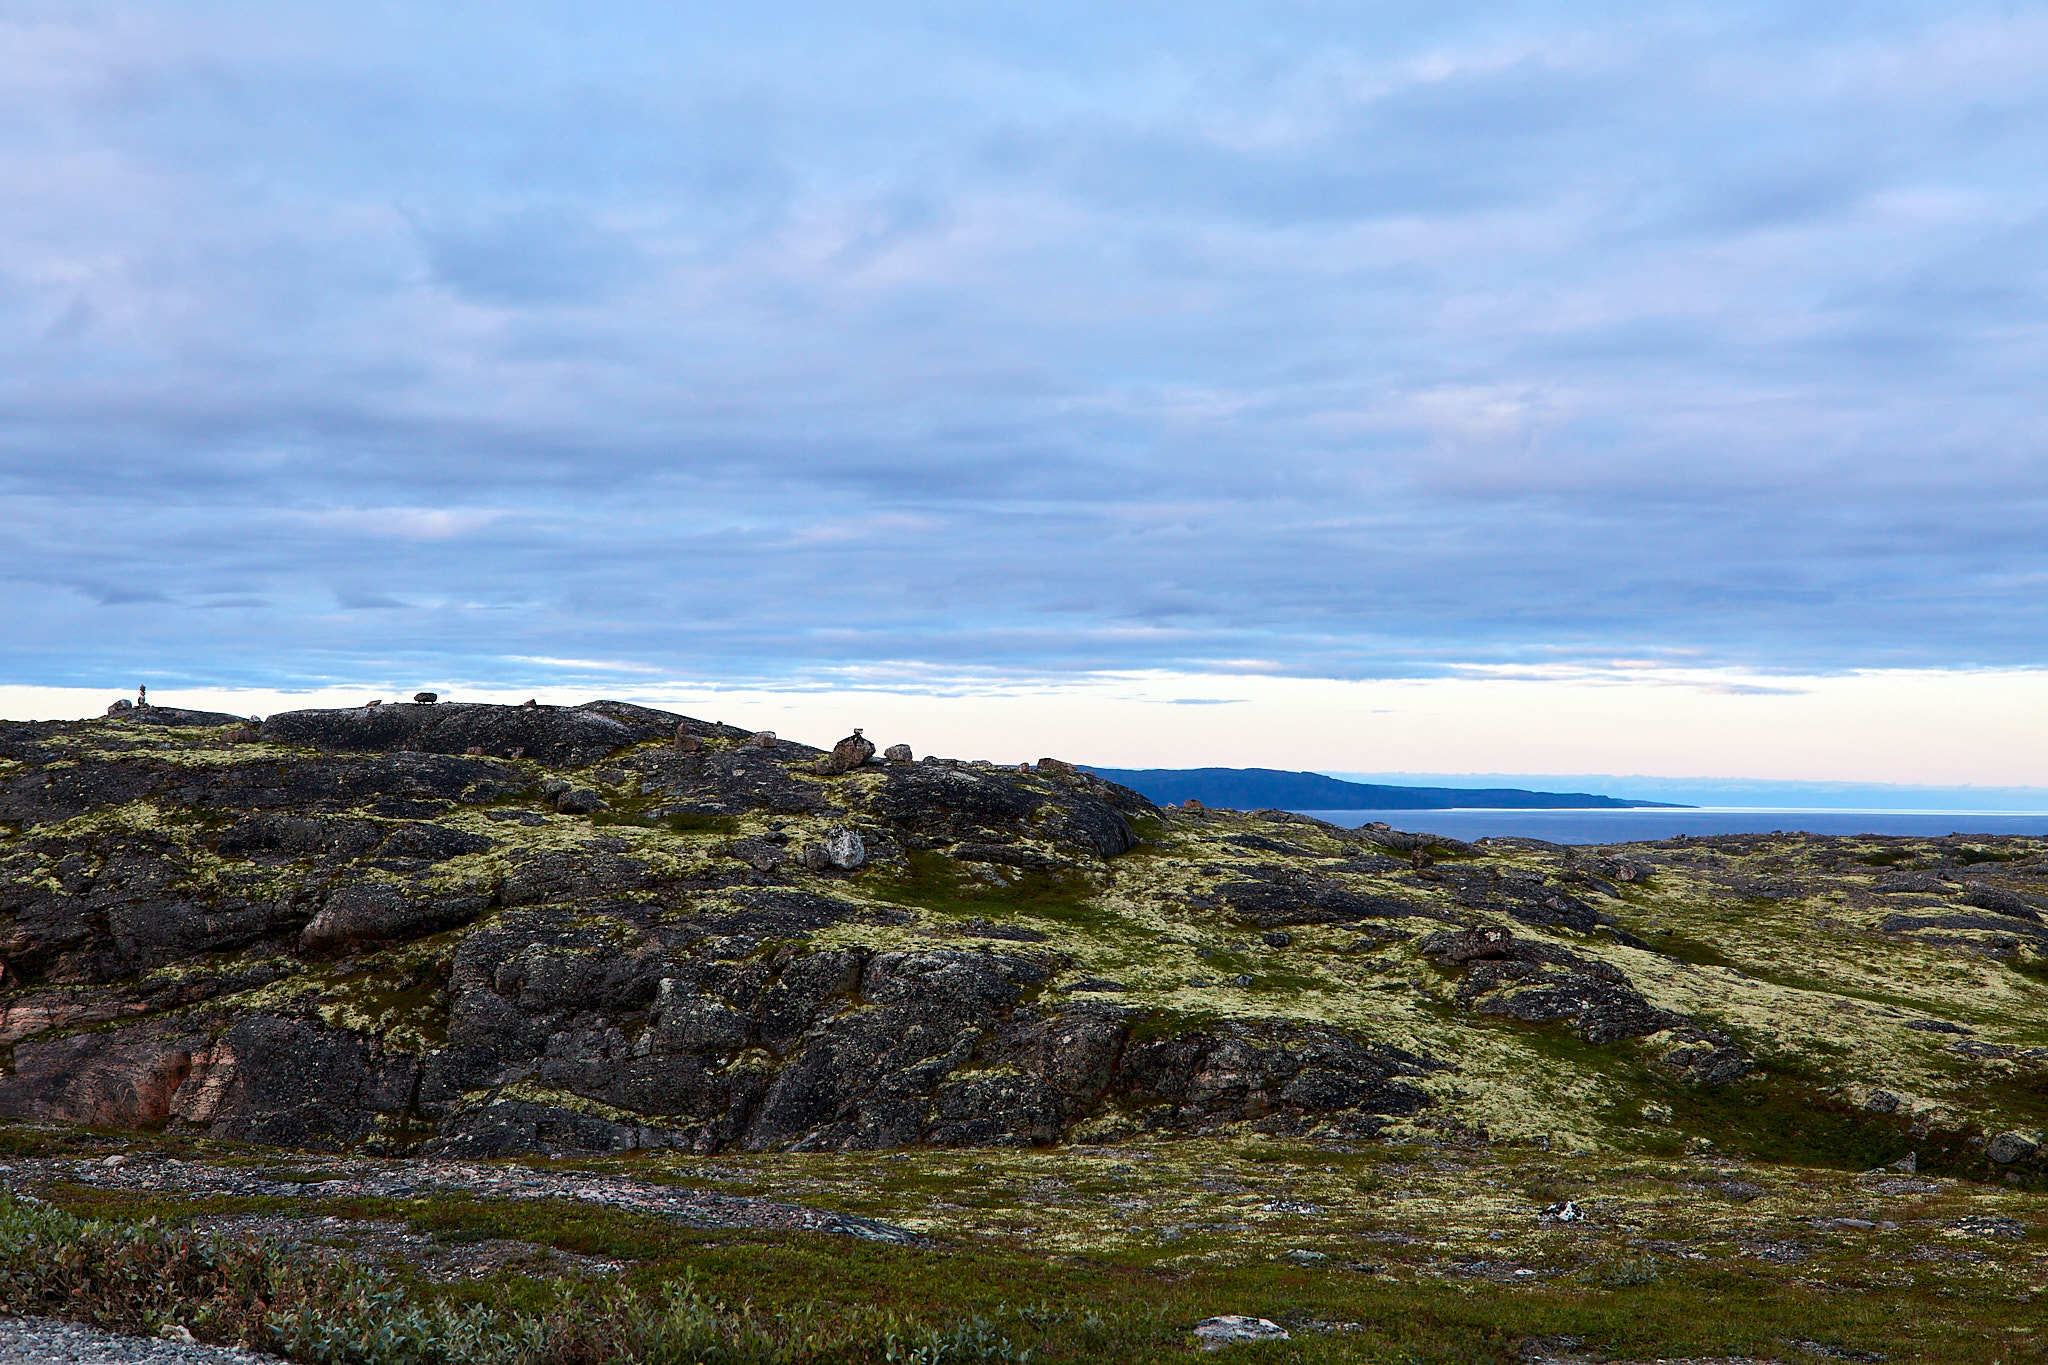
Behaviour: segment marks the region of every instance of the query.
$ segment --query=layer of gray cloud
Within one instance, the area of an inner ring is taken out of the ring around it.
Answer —
[[[537,657],[605,660],[728,680],[820,677],[847,666],[1017,676],[1136,666],[1365,676],[1625,657],[1797,669],[2040,664],[2048,547],[2041,375],[2048,374],[2048,17],[2016,6],[1486,6],[1453,22],[1428,5],[1052,6],[677,7],[101,5],[66,0],[0,14],[0,382],[0,670],[13,682],[92,683],[146,669],[207,682],[282,685],[430,667],[435,676],[534,677]]]

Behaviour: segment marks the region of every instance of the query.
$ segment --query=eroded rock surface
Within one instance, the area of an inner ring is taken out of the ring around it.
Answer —
[[[451,1157],[666,1146],[704,1151],[1022,1145],[1231,1130],[1349,1140],[1387,1133],[1595,1146],[1779,1140],[1788,1113],[1850,1114],[1858,1149],[1924,1149],[1987,1178],[2033,1180],[2042,1168],[2048,864],[2040,841],[1735,837],[1596,850],[1335,826],[1283,812],[1166,811],[1063,760],[1010,766],[876,753],[858,731],[831,751],[622,703],[508,707],[439,702],[238,718],[154,708],[81,723],[0,724],[0,1114],[269,1143]]]

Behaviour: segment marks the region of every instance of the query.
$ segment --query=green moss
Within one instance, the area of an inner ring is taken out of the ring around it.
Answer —
[[[1661,931],[1649,939],[1655,951],[1696,966],[1712,966],[1739,969],[1738,964],[1713,945],[1685,937],[1670,931]]]
[[[1098,887],[1083,873],[990,866],[990,881],[983,881],[943,854],[916,849],[907,855],[905,872],[868,878],[863,889],[879,901],[948,916],[1018,918],[1039,920],[1080,928],[1100,928],[1113,918],[1093,901]]]
[[[1869,866],[1883,868],[1893,868],[1903,864],[1911,864],[1916,862],[1920,856],[1915,852],[1898,849],[1884,849],[1856,858],[1857,862]]]
[[[662,823],[671,831],[682,834],[703,833],[731,836],[737,832],[740,824],[735,817],[728,815],[688,812],[682,812],[667,816]]]
[[[1967,865],[1976,865],[1986,863],[2001,863],[2013,861],[2022,855],[2010,852],[1967,846],[1944,850],[1944,856],[1950,860]]]
[[[1156,844],[1167,838],[1168,830],[1166,822],[1162,817],[1154,815],[1129,816],[1128,821],[1133,831],[1142,842],[1149,844]]]

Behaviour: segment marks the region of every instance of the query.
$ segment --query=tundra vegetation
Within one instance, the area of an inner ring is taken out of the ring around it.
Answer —
[[[1163,808],[1056,759],[1023,767],[909,757],[856,738],[831,751],[614,702],[567,708],[426,703],[243,719],[145,707],[89,722],[0,726],[0,1305],[152,1332],[171,1326],[321,1362],[1186,1360],[1197,1321],[1229,1313],[1272,1319],[1288,1337],[1225,1348],[1247,1359],[1410,1361],[1725,1359],[2045,1360],[2048,1067],[2048,841],[1735,835],[1596,849],[1335,827],[1286,813]]]

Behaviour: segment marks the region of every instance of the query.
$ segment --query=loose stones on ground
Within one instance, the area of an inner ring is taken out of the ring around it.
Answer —
[[[0,1359],[15,1365],[266,1365],[284,1365],[275,1357],[239,1349],[192,1343],[188,1330],[180,1329],[180,1335],[159,1339],[123,1336],[80,1324],[35,1318],[0,1318]]]
[[[1290,1333],[1271,1320],[1240,1315],[1223,1315],[1204,1320],[1191,1330],[1205,1350],[1217,1350],[1230,1345],[1254,1341],[1290,1339]]]
[[[31,1158],[0,1160],[0,1186],[21,1189],[61,1182],[93,1187],[204,1196],[323,1198],[399,1198],[448,1193],[507,1199],[561,1199],[663,1216],[692,1227],[806,1230],[847,1235],[869,1241],[908,1244],[919,1240],[908,1230],[878,1221],[780,1201],[701,1191],[614,1176],[420,1159],[351,1159],[309,1161],[304,1168],[328,1179],[275,1179],[264,1173],[202,1163],[136,1157],[114,1165],[101,1161]]]

